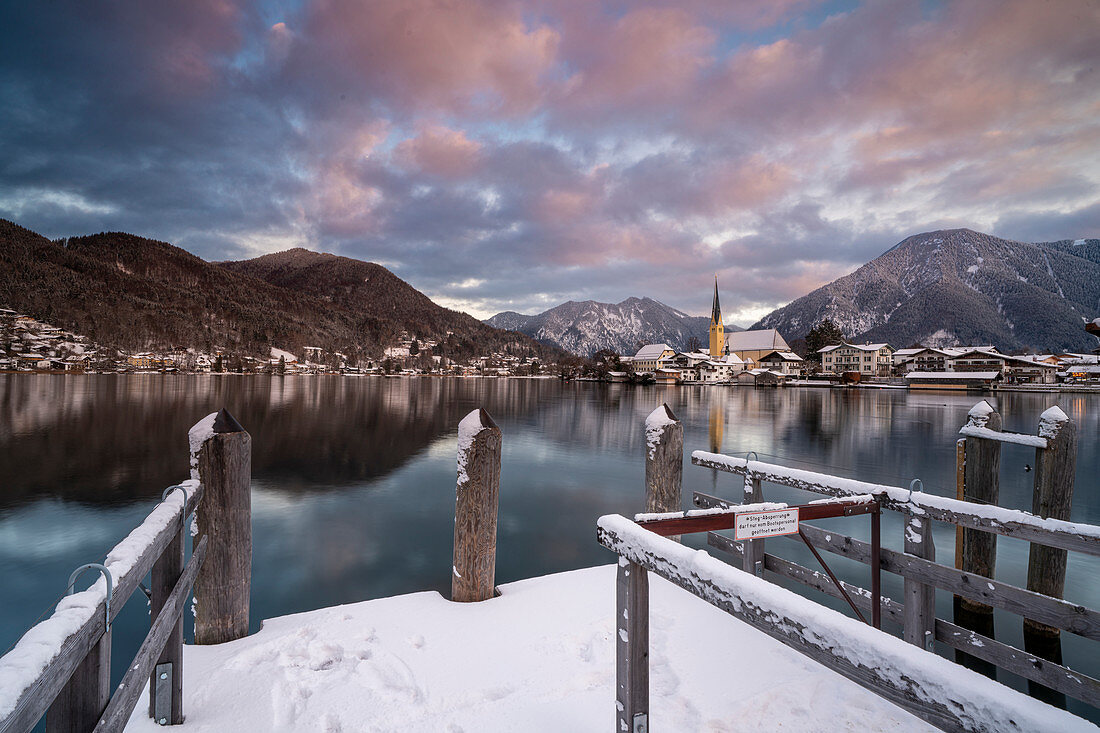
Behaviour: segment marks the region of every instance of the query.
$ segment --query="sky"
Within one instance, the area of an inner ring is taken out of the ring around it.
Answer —
[[[812,0],[260,0],[191,0],[181,3],[61,0],[0,5],[0,215],[52,238],[120,230],[170,242],[209,260],[243,259],[298,246],[381,263],[439,303],[483,318],[507,309],[532,314],[569,300],[651,297],[693,314],[709,314],[713,277],[719,278],[726,321],[742,325],[858,267],[913,233],[962,226],[1025,242],[1100,236],[1100,1],[1055,0],[816,2]]]

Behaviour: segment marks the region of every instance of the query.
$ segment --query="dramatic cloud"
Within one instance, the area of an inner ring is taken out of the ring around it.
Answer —
[[[914,232],[959,225],[1028,240],[1100,236],[1100,5],[1086,0],[927,2],[644,0],[309,0],[80,3],[5,3],[0,12],[0,215],[52,236],[121,229],[176,243],[208,259],[237,259],[298,245],[381,262],[442,303],[486,317],[499,310],[539,311],[567,299],[612,300],[644,294],[696,314],[708,309],[710,277],[719,274],[728,312],[742,324],[851,270]]]

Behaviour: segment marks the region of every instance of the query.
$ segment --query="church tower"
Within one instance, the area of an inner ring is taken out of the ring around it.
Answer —
[[[715,285],[711,320],[709,330],[709,353],[712,359],[717,359],[723,356],[725,343],[719,299],[718,290],[717,276],[715,276]]]

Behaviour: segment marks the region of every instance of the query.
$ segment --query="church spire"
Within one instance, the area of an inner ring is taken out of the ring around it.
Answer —
[[[719,299],[717,275],[715,275],[715,283],[712,310],[712,324],[722,322],[721,312]]]
[[[717,277],[715,274],[715,285],[712,309],[712,316],[709,331],[709,353],[712,358],[720,358],[724,351],[726,346],[719,299]]]

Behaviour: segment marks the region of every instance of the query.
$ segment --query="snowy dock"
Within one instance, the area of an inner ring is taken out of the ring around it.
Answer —
[[[611,731],[614,725],[615,565],[545,576],[501,586],[502,596],[474,604],[453,603],[432,591],[352,604],[267,620],[259,633],[224,645],[184,647],[184,731],[195,733],[254,730],[347,733],[354,731]],[[667,582],[655,577],[651,585],[651,724],[654,731],[821,731],[825,720],[830,731],[926,731],[934,729],[899,708]],[[127,731],[159,730],[140,707],[131,718]]]

